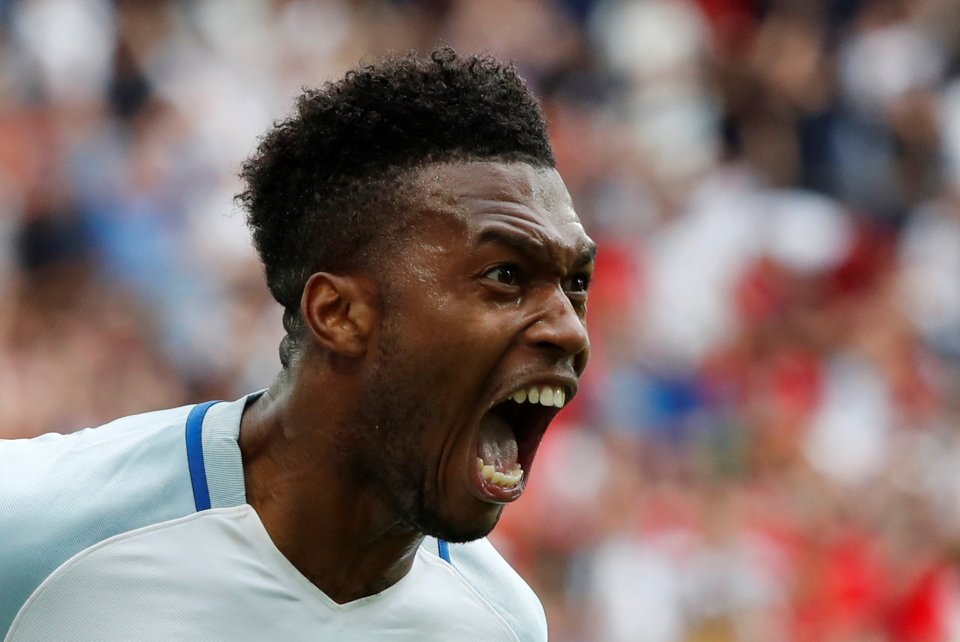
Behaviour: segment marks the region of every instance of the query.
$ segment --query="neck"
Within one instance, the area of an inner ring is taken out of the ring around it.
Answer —
[[[248,503],[254,507],[275,545],[300,572],[335,602],[344,603],[379,592],[400,580],[410,569],[423,535],[402,524],[375,490],[355,479],[336,444],[337,426],[348,425],[343,408],[351,408],[349,391],[318,383],[296,386],[291,372],[284,372],[274,386],[246,409],[241,422],[240,441]],[[323,389],[323,396],[314,391]]]

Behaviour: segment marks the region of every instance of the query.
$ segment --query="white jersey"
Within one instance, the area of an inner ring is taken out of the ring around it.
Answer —
[[[331,600],[298,572],[275,547],[254,510],[246,504],[238,507],[211,510],[119,535],[86,550],[57,569],[31,597],[13,623],[6,642],[53,640],[88,642],[96,640],[183,641],[300,640],[451,642],[518,642],[524,639],[545,639],[545,633],[521,632],[452,565],[423,547],[417,553],[409,573],[383,592],[341,605]],[[509,584],[500,587],[504,592],[524,596],[519,579],[487,543],[470,551]]]
[[[240,418],[252,395],[230,403],[204,404],[124,418],[106,425],[68,435],[47,435],[31,440],[0,441],[0,635],[5,634],[18,610],[47,577],[45,588],[22,614],[23,626],[70,626],[71,601],[103,600],[86,588],[59,593],[57,587],[78,573],[93,585],[103,578],[84,559],[112,555],[113,546],[125,564],[109,568],[132,582],[150,577],[129,599],[146,599],[151,586],[166,586],[150,597],[159,609],[176,602],[178,610],[187,604],[167,591],[177,585],[193,598],[207,597],[214,606],[218,596],[202,586],[192,586],[175,569],[254,567],[256,557],[244,559],[240,554],[263,554],[272,547],[254,511],[246,505],[242,463],[238,443]],[[426,537],[416,560],[414,580],[445,575],[421,570],[441,562],[478,595],[476,605],[486,604],[492,611],[490,623],[502,621],[514,636],[489,639],[546,640],[546,625],[540,601],[485,539],[467,544],[449,544]],[[141,542],[156,543],[153,562],[177,551],[163,540],[184,537],[195,533],[214,556],[169,566],[169,577],[156,574],[164,566],[139,565],[140,558],[123,557]],[[303,578],[280,572],[285,562],[262,567],[304,604],[323,603],[318,590]],[[148,639],[146,630],[131,636],[110,637],[105,631],[87,631],[84,638],[71,628],[69,634],[36,637],[24,627],[16,639]],[[393,594],[405,594],[406,578],[383,593],[366,599],[374,610],[381,603],[393,605]],[[32,616],[33,607],[39,612],[55,598],[60,616],[54,620]],[[169,617],[199,611],[212,614],[220,610],[202,605],[202,600],[181,611],[166,611]],[[435,596],[451,595],[448,616],[455,621],[461,602],[446,588]],[[258,603],[263,587],[253,582],[244,598]],[[195,639],[285,639],[271,634],[260,637],[209,636]],[[333,610],[348,612],[368,603],[362,600]],[[158,635],[152,639],[182,639],[181,635]],[[385,632],[366,639],[390,639]],[[142,609],[127,613],[134,622]],[[233,575],[218,578],[226,587]],[[362,639],[314,636],[310,639]],[[111,604],[118,594],[107,590]],[[461,621],[471,624],[466,611]]]

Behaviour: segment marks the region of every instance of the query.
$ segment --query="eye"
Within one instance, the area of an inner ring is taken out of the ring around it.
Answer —
[[[511,286],[515,286],[519,284],[519,270],[515,265],[505,264],[493,268],[486,272],[484,276],[501,284]]]
[[[589,274],[577,274],[566,280],[563,285],[565,291],[569,293],[585,293],[588,291],[591,279]]]

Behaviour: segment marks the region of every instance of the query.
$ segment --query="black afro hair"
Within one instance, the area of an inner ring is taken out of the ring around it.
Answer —
[[[342,79],[305,92],[298,98],[293,116],[278,123],[264,136],[255,154],[241,167],[246,189],[236,198],[246,208],[254,243],[265,266],[268,288],[288,314],[298,313],[303,287],[312,272],[347,270],[362,266],[391,220],[404,215],[396,194],[405,174],[429,163],[472,160],[523,161],[538,167],[555,166],[541,109],[513,67],[486,56],[460,56],[450,48],[441,48],[424,58],[409,54],[353,69]]]

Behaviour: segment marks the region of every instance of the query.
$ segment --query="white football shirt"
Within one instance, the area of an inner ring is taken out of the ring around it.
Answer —
[[[256,393],[233,402],[175,408],[118,419],[108,424],[64,435],[52,433],[32,439],[0,440],[0,635],[4,635],[21,606],[45,578],[71,556],[114,535],[183,516],[205,508],[235,506],[245,502],[242,461],[238,443],[239,427],[244,406],[260,394]]]
[[[126,417],[97,428],[66,435],[52,434],[29,440],[0,441],[0,635],[4,635],[15,616],[34,591],[63,564],[64,573],[75,565],[72,559],[81,560],[109,542],[159,530],[149,538],[162,548],[166,524],[245,505],[242,459],[238,443],[243,408],[261,393],[252,394],[232,402],[202,404]],[[518,640],[546,640],[546,624],[541,604],[533,592],[485,539],[466,544],[450,544],[426,537],[418,555],[446,565],[508,624]],[[256,528],[198,527],[214,551],[256,551]],[[100,595],[83,587],[60,593],[59,624],[44,616],[44,626],[70,625],[70,600],[113,600],[110,590]],[[142,576],[135,558],[132,565],[109,567],[133,581]],[[176,595],[156,591],[149,603],[183,605]],[[97,570],[82,562],[76,562],[92,588]],[[80,639],[73,633],[35,638],[23,632],[18,639]],[[95,640],[142,639],[147,632],[121,638],[95,633]],[[230,538],[242,533],[247,542],[243,547]],[[306,596],[318,592],[312,584],[303,587]],[[212,611],[198,603],[185,610]],[[137,623],[138,612],[128,612],[129,622]],[[232,559],[242,569],[253,563]],[[163,581],[175,584],[180,580],[167,576]],[[453,619],[456,608],[445,611]],[[26,622],[36,622],[25,612]]]
[[[546,627],[541,607],[532,592],[485,540],[451,547],[450,562],[440,558],[428,543],[418,550],[410,573],[379,594],[338,605],[301,575],[275,546],[252,507],[242,505],[209,510],[117,535],[79,553],[51,574],[27,601],[10,628],[5,642],[68,640],[86,642],[97,640],[187,641],[302,640],[369,641],[520,642],[546,640]],[[475,567],[484,569],[499,582],[500,597],[510,601],[488,599],[456,567],[459,555]]]

